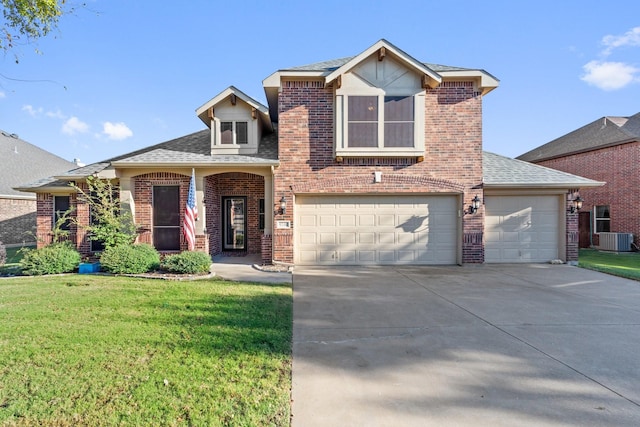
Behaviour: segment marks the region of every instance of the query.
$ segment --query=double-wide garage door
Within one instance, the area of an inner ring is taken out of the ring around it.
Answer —
[[[295,263],[302,265],[370,265],[403,264],[425,265],[434,264],[455,264],[457,249],[457,205],[455,196],[408,196],[396,195],[390,196],[368,195],[321,196],[297,196],[295,210]]]
[[[560,219],[562,215],[560,208],[560,197],[556,195],[547,196],[485,196],[485,263],[545,262],[559,258],[559,241]]]

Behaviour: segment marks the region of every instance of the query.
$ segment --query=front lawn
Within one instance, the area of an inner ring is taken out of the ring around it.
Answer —
[[[611,252],[605,252],[592,249],[580,249],[578,266],[618,276],[640,281],[640,253],[636,252],[623,252],[619,253]]]
[[[262,285],[209,280],[179,282],[104,276],[67,275],[52,277],[0,279],[0,424],[5,425],[261,425],[288,425],[291,379],[292,291],[290,285]]]
[[[6,252],[7,258],[4,266],[0,266],[0,277],[4,275],[14,275],[20,272],[19,264],[24,254],[23,247],[12,247],[10,248],[6,248]],[[26,246],[26,248],[35,249],[35,246]]]

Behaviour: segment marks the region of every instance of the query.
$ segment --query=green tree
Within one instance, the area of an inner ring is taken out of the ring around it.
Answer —
[[[0,48],[6,52],[14,49],[17,44],[29,44],[40,38],[45,36],[58,27],[59,20],[63,15],[71,13],[75,10],[75,7],[71,6],[64,0],[0,0],[2,11],[2,17],[0,20]]]
[[[88,188],[82,188],[75,184],[71,186],[77,191],[79,200],[89,205],[92,220],[86,228],[89,234],[89,239],[103,242],[106,249],[123,244],[132,244],[136,237],[136,229],[131,212],[122,209],[117,186],[110,180],[89,176],[86,181]]]

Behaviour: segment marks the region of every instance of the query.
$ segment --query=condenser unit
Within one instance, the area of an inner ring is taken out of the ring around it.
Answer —
[[[601,250],[613,251],[622,252],[627,252],[631,251],[631,245],[633,242],[633,233],[622,233],[604,232],[599,233],[599,244],[598,248]]]

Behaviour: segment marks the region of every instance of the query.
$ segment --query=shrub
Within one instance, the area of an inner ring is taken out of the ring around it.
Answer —
[[[165,257],[161,264],[161,268],[173,273],[184,274],[196,274],[209,272],[212,261],[209,254],[202,252],[185,251],[179,254],[171,255]]]
[[[26,250],[25,254],[20,262],[21,269],[23,274],[32,275],[57,274],[71,272],[77,268],[81,260],[81,256],[69,241],[68,242],[54,243],[42,248],[33,250]]]
[[[100,258],[101,268],[105,271],[116,274],[138,274],[151,271],[159,267],[160,261],[160,255],[154,247],[148,244],[137,244],[133,245],[121,245],[106,248]]]

